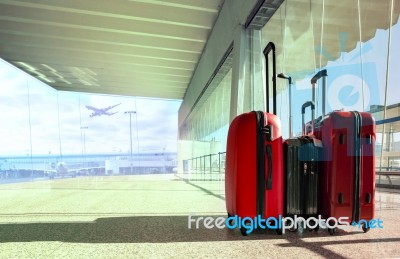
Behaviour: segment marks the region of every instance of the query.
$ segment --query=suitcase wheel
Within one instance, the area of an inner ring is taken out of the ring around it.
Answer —
[[[282,229],[281,228],[277,228],[276,231],[276,232],[278,235],[282,235],[283,233]]]
[[[335,232],[337,232],[336,228],[328,228],[328,231],[330,235],[334,235]]]
[[[248,230],[246,228],[242,226],[240,229],[240,231],[243,236],[247,236],[248,235],[246,231]],[[249,225],[250,223],[247,219],[244,223],[244,224]]]
[[[231,219],[228,221],[229,225],[233,225],[232,224],[234,220],[232,219]],[[232,215],[231,216],[228,212],[227,215],[228,213],[228,217],[229,219]]]
[[[310,233],[311,232],[314,231],[318,231],[319,229],[319,225],[317,225],[317,226],[313,228],[309,228]]]
[[[297,228],[295,227],[291,227],[293,228],[287,229],[291,232],[296,232],[297,230]]]
[[[367,227],[365,223],[364,225],[363,223],[362,228],[365,234],[366,233],[371,229]]]
[[[314,221],[313,223],[317,223],[315,227],[309,227],[308,229],[310,232],[314,231],[318,231],[319,229],[319,222],[315,220]]]
[[[242,228],[241,226],[240,231],[242,235],[243,236],[247,236],[248,235],[246,231],[247,231],[247,229],[243,227]]]

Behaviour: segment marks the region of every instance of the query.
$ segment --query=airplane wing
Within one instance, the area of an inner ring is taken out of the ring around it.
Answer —
[[[102,109],[106,112],[111,109],[121,104],[120,102],[119,104],[118,104],[111,106],[110,105],[109,107]]]
[[[110,112],[105,112],[105,116],[106,115],[110,116],[115,114],[119,112],[117,111],[118,112],[108,113]]]
[[[90,117],[99,116],[102,115],[97,112],[93,112],[93,113],[88,116]]]
[[[95,111],[93,112],[98,112],[101,110],[97,108],[89,105],[86,105],[85,107],[90,110]]]

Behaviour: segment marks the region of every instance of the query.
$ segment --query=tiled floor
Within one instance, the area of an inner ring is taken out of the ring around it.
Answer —
[[[218,229],[188,229],[188,215],[205,216],[225,216],[225,204],[223,198],[223,182],[208,182],[202,181],[189,183],[170,176],[162,175],[151,176],[125,176],[64,179],[0,185],[0,258],[132,258],[136,257],[177,258],[198,257],[221,258],[243,257],[276,258],[301,258],[318,257],[341,258],[383,258],[400,257],[400,225],[396,222],[400,215],[400,191],[378,190],[376,195],[377,209],[376,217],[383,220],[384,229],[373,229],[366,234],[354,227],[341,228],[333,237],[324,229],[317,232],[289,233],[279,236],[273,231],[256,232],[243,238],[238,230]]]

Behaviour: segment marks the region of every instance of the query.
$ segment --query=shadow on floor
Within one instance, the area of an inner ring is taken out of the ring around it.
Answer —
[[[246,237],[242,237],[238,229],[233,230],[225,229],[207,229],[203,227],[195,230],[195,223],[192,224],[192,229],[188,229],[188,216],[139,216],[135,217],[120,217],[100,218],[93,222],[73,223],[52,223],[0,224],[0,243],[15,242],[56,241],[74,243],[101,243],[105,244],[118,243],[160,243],[183,242],[204,242],[227,241],[273,240],[278,239],[284,241],[276,245],[282,247],[301,247],[314,252],[324,257],[333,258],[344,258],[325,246],[331,245],[352,244],[367,244],[387,242],[400,242],[400,238],[362,239],[363,231],[355,231],[349,232],[339,229],[335,236],[339,236],[360,235],[361,239],[351,240],[343,240],[319,241],[318,238],[329,237],[327,230],[321,230],[317,232],[310,232],[306,230],[300,235],[297,233],[289,232],[283,235],[277,235],[275,231],[271,230],[257,230]],[[302,239],[307,237],[307,241]]]
[[[289,248],[296,247],[303,248],[316,253],[326,258],[330,258],[341,259],[347,258],[331,250],[328,246],[353,245],[354,249],[361,249],[363,246],[365,250],[365,248],[373,244],[381,244],[387,242],[400,243],[400,238],[387,238],[367,239],[343,240],[321,241],[308,241],[306,242],[300,238],[296,239],[291,239],[293,240],[288,239],[289,243],[283,244],[276,245],[285,248]]]
[[[119,217],[99,218],[93,222],[89,222],[53,223],[55,222],[41,223],[5,224],[0,224],[0,243],[11,242],[55,241],[78,243],[157,243],[180,242],[199,242],[222,241],[249,240],[278,239],[296,240],[300,237],[319,237],[330,236],[326,230],[321,230],[317,232],[312,232],[306,231],[300,236],[296,233],[287,233],[283,235],[277,235],[275,231],[271,230],[257,230],[246,237],[241,236],[239,230],[219,229],[217,228],[207,229],[201,224],[199,229],[195,229],[196,224],[194,222],[191,229],[188,228],[188,216],[137,216],[135,217]],[[336,234],[337,236],[359,234],[358,232],[347,232],[343,230],[339,230]],[[219,217],[214,215],[214,218]]]

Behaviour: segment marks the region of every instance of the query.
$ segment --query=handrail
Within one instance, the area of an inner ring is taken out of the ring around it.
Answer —
[[[376,174],[379,175],[400,175],[400,171],[376,171]]]
[[[190,167],[191,173],[192,174],[197,175],[201,175],[202,180],[207,180],[206,178],[210,178],[209,180],[213,180],[213,175],[216,176],[220,181],[221,175],[225,172],[223,165],[224,161],[222,157],[222,155],[226,154],[226,152],[220,152],[216,153],[212,153],[186,159],[187,161],[191,161],[192,166]],[[213,161],[213,157],[214,157],[217,156],[219,157]]]

